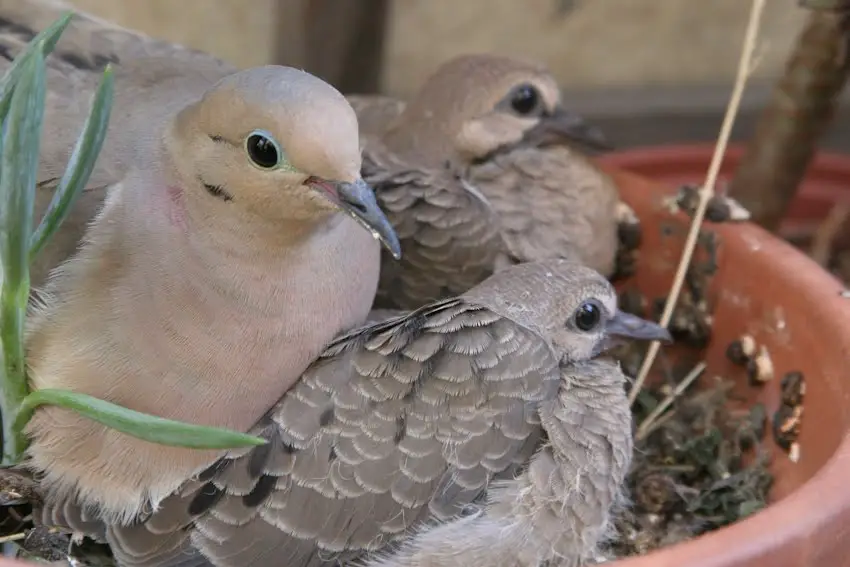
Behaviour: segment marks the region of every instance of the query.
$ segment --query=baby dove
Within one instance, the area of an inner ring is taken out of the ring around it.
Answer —
[[[490,481],[500,475],[512,475],[533,453],[541,438],[541,414],[566,386],[562,367],[591,359],[606,348],[614,335],[645,339],[668,337],[664,328],[619,311],[614,288],[598,273],[564,259],[508,267],[463,295],[345,333],[332,342],[286,394],[249,431],[268,439],[268,445],[207,458],[204,467],[151,510],[141,512],[133,524],[103,526],[92,512],[80,509],[72,500],[52,499],[39,515],[43,523],[65,525],[108,541],[122,566],[203,565],[201,555],[217,566],[314,566],[349,560],[382,548],[429,519],[449,520],[482,497]],[[254,380],[246,377],[241,396]],[[85,441],[73,449],[86,451]]]
[[[385,307],[413,307],[435,297],[458,292],[498,268],[510,263],[556,257],[576,258],[607,276],[614,272],[618,243],[618,222],[622,214],[617,189],[612,180],[572,146],[579,144],[599,146],[605,143],[599,131],[563,108],[558,86],[545,67],[491,54],[459,57],[438,68],[408,105],[386,97],[349,96],[361,120],[361,137],[365,140],[364,177],[374,184],[379,201],[404,242],[405,259],[383,270],[377,305]]]
[[[367,567],[537,567],[544,564],[553,567],[578,567],[593,559],[599,545],[613,532],[610,523],[612,508],[622,501],[623,484],[631,462],[633,445],[631,412],[624,388],[625,377],[616,361],[603,358],[562,366],[559,395],[540,404],[537,412],[548,440],[532,458],[524,472],[517,478],[494,483],[488,491],[488,503],[477,513],[423,529],[392,555],[385,555],[367,563]]]

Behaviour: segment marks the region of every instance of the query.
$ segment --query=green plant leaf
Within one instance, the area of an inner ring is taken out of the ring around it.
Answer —
[[[20,288],[28,277],[29,258],[28,257],[40,146],[40,138],[44,110],[45,88],[45,67],[43,57],[31,57],[24,66],[22,75],[11,99],[10,111],[3,126],[4,145],[0,167],[0,196],[3,204],[0,220],[3,234],[1,253],[4,272],[4,287]],[[25,289],[23,303],[25,307],[29,289]],[[26,251],[22,257],[22,250]]]
[[[3,379],[0,409],[4,416],[14,416],[16,408],[28,393],[24,356],[24,323],[29,293],[29,250],[45,93],[45,66],[40,44],[34,48],[33,55],[22,65],[17,84],[12,93],[9,110],[2,126],[2,154],[0,158],[0,265],[3,271],[0,286],[0,335],[3,354]],[[10,419],[4,419],[4,461],[15,458],[20,450],[20,438],[8,428]]]
[[[266,439],[222,428],[195,425],[154,416],[128,409],[85,394],[55,389],[41,389],[33,392],[24,399],[15,421],[15,428],[21,431],[37,407],[44,404],[54,405],[69,409],[118,431],[146,441],[165,445],[198,449],[228,449],[262,445],[267,443]]]
[[[114,86],[114,79],[111,66],[106,67],[99,86],[93,98],[92,107],[81,134],[77,141],[65,171],[55,191],[50,204],[30,242],[29,253],[30,262],[34,259],[65,219],[74,201],[87,184],[105,139],[112,105]]]
[[[0,82],[0,118],[0,122],[4,121],[9,110],[11,96],[23,72],[23,68],[32,58],[37,50],[41,59],[52,52],[61,35],[73,17],[73,12],[66,12],[63,16],[34,37],[29,43],[24,51],[18,54]]]

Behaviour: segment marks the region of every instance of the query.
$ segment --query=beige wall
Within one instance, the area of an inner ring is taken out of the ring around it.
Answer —
[[[491,51],[516,54],[545,61],[566,87],[578,89],[617,86],[673,85],[730,82],[734,75],[750,2],[744,0],[516,0],[393,0],[383,81],[386,92],[407,96],[442,60],[462,52]],[[243,67],[268,62],[272,59],[278,0],[71,0],[77,7],[149,34],[206,50]],[[761,78],[777,77],[806,11],[797,6],[797,0],[768,0],[762,26],[762,57],[754,76]],[[573,7],[560,17],[556,9],[563,3]]]
[[[272,16],[277,0],[67,0],[70,4],[82,10],[107,19],[125,27],[140,30],[150,35],[209,52],[240,66],[253,66],[270,62],[276,21]]]
[[[731,81],[735,73],[750,4],[748,0],[575,0],[572,11],[560,18],[555,14],[558,2],[551,0],[396,0],[385,77],[385,86],[392,92],[407,92],[410,84],[418,82],[425,70],[433,69],[445,58],[460,52],[489,50],[518,54],[546,61],[564,87],[631,86],[653,84],[711,83]],[[796,0],[768,0],[763,19],[763,38],[770,43],[755,74],[771,76],[778,74],[798,28],[804,11],[796,6]]]

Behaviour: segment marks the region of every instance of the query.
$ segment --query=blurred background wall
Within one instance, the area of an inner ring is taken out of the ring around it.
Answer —
[[[750,3],[739,0],[471,0],[392,0],[388,1],[387,32],[381,87],[393,95],[409,95],[430,71],[446,59],[460,52],[491,51],[523,55],[545,61],[565,86],[578,89],[618,86],[715,83],[732,80]],[[278,56],[276,31],[286,26],[280,22],[303,19],[301,2],[270,0],[144,0],[72,0],[80,8],[148,34],[208,51],[243,67],[275,61]],[[765,50],[756,77],[777,76],[805,13],[793,0],[771,0],[761,27]],[[336,0],[327,4],[332,11],[363,0]],[[289,57],[296,61],[301,55],[293,52]]]
[[[715,136],[735,73],[750,2],[738,0],[256,0],[70,0],[76,7],[145,33],[207,51],[242,67],[272,62],[302,67],[332,82],[344,92],[381,92],[406,97],[444,60],[459,53],[489,51],[518,55],[545,61],[564,87],[571,106],[599,121],[616,125],[611,137],[620,144],[653,143],[667,139],[711,139]],[[761,27],[761,57],[750,81],[737,132],[747,132],[783,65],[807,12],[793,0],[769,0]],[[850,126],[842,112],[827,140],[827,146],[850,144],[850,136],[835,133]]]

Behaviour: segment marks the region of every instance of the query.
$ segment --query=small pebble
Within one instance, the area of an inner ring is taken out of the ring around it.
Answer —
[[[799,442],[793,442],[790,447],[788,452],[788,456],[789,460],[793,463],[799,462],[801,449]]]
[[[635,250],[640,247],[642,240],[642,231],[640,221],[631,207],[621,201],[617,206],[616,215],[618,222],[618,235],[619,241],[623,249],[630,251]]]
[[[800,429],[802,413],[802,408],[798,409],[782,404],[773,416],[773,433],[776,444],[784,450],[789,451],[792,445],[798,438]]]
[[[774,375],[774,369],[773,364],[766,347],[762,345],[757,355],[747,363],[747,373],[751,384],[755,385],[765,383],[773,379]]]
[[[781,392],[781,399],[784,404],[794,407],[802,404],[805,396],[806,389],[806,385],[804,377],[802,373],[798,371],[793,371],[785,374],[782,379],[780,384]]]
[[[729,360],[735,364],[745,366],[756,352],[756,343],[753,337],[745,334],[730,343],[727,348],[726,355]]]
[[[630,251],[638,249],[642,242],[642,235],[641,226],[638,224],[630,224],[622,223],[618,225],[618,236],[619,242],[623,250]]]
[[[700,200],[700,187],[692,184],[687,184],[680,186],[679,191],[676,197],[676,204],[680,210],[690,216],[692,216],[696,210]]]
[[[730,197],[722,195],[715,195],[709,201],[706,211],[706,219],[712,222],[718,223],[723,222],[740,222],[750,220],[750,212],[734,199]]]
[[[803,411],[803,406],[797,406],[792,408],[791,415],[780,425],[779,429],[782,434],[787,434],[793,431],[798,430]]]
[[[706,206],[705,219],[713,223],[746,221],[750,219],[750,212],[737,201],[731,197],[716,194],[710,197]],[[676,204],[681,211],[692,217],[695,213],[700,201],[700,186],[687,184],[680,187],[676,200]]]

